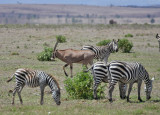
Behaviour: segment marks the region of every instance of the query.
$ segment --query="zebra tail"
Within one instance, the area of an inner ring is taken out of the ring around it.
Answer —
[[[9,82],[13,79],[14,75],[14,73],[11,78],[6,81]]]
[[[92,67],[95,65],[92,65],[89,69],[85,70],[82,71],[85,73],[86,73],[90,70],[94,68]]]

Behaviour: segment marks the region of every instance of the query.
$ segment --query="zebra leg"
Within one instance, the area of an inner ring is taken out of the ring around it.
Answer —
[[[43,105],[43,103],[44,91],[45,88],[44,85],[40,85],[41,97],[40,104]]]
[[[119,87],[120,97],[121,99],[125,99],[126,97],[126,95],[127,85],[123,83],[119,82],[118,81]]]
[[[94,86],[93,91],[94,99],[97,100],[98,99],[97,94],[97,88],[99,84],[96,84],[94,81]]]
[[[23,104],[23,102],[21,96],[21,92],[24,86],[25,85],[21,85],[19,88],[19,90],[17,90],[18,96],[21,104]]]
[[[112,84],[110,84],[109,89],[109,93],[108,91],[109,97],[109,101],[112,102],[112,93],[114,89],[114,85]]]
[[[65,66],[66,67],[70,64],[65,64],[63,67],[64,72],[67,77],[68,75],[65,70]]]
[[[12,105],[14,105],[15,95],[17,91],[16,86],[13,92]]]
[[[130,102],[129,98],[131,90],[132,90],[133,83],[130,83],[129,86],[127,98],[127,102]]]
[[[159,43],[159,53],[160,51],[160,41],[158,41]]]
[[[138,80],[138,100],[141,102],[143,102],[140,96],[140,92],[141,88],[142,80]]]

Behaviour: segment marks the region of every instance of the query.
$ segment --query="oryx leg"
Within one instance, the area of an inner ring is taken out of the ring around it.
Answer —
[[[74,76],[72,75],[73,73],[72,74],[73,64],[71,62],[70,66],[71,78]]]
[[[65,66],[66,67],[70,64],[65,64],[63,67],[64,72],[67,77],[68,75],[65,70]]]

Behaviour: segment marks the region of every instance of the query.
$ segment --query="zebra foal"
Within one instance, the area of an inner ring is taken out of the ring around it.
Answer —
[[[41,96],[40,104],[42,105],[43,103],[44,90],[47,85],[49,86],[52,92],[52,96],[57,105],[60,105],[61,104],[60,97],[60,88],[58,83],[54,77],[53,76],[42,71],[37,71],[39,70],[34,71],[27,69],[17,69],[15,73],[13,75],[9,80],[6,81],[9,82],[15,77],[16,81],[16,85],[14,89],[13,94],[12,104],[14,104],[14,102],[16,91],[18,94],[18,96],[21,104],[23,104],[23,102],[21,96],[21,92],[24,86],[27,85],[30,87],[36,87],[40,86]]]
[[[154,81],[153,77],[151,81],[149,78],[149,75],[145,68],[139,63],[137,62],[130,62],[132,63],[126,62],[116,61],[112,61],[108,66],[109,75],[110,81],[109,90],[108,95],[109,93],[109,101],[112,102],[112,93],[117,82],[121,82],[127,84],[129,83],[129,87],[128,91],[127,100],[129,103],[129,96],[132,89],[133,84],[136,82],[138,83],[138,99],[141,103],[142,101],[142,100],[140,96],[140,91],[142,82],[143,80],[146,86],[146,91],[145,89],[146,95],[146,99],[148,100],[151,98],[152,84],[153,79]]]
[[[82,46],[84,47],[80,50],[90,50],[94,52],[95,53],[95,57],[94,58],[98,60],[103,61],[106,63],[108,62],[108,58],[110,55],[110,53],[117,52],[118,52],[118,44],[119,38],[117,41],[113,39],[112,41],[105,46],[98,46],[100,47],[96,46],[88,45]]]

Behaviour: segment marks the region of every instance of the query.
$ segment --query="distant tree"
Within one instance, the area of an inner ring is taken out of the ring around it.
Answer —
[[[155,19],[153,17],[150,22],[153,24],[154,22],[155,24]]]
[[[112,19],[109,21],[109,24],[117,24],[117,22]]]
[[[151,18],[151,15],[149,14],[146,15],[148,16],[146,17]]]

